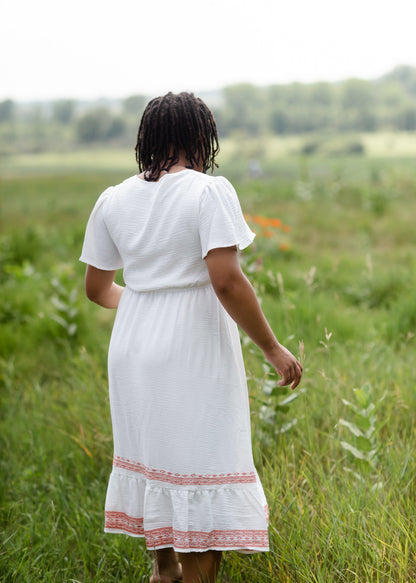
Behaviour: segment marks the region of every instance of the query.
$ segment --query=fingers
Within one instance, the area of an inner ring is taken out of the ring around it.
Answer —
[[[299,384],[302,376],[303,368],[299,361],[296,361],[294,365],[287,370],[282,373],[283,378],[278,382],[278,386],[286,386],[290,385],[291,390],[294,390]]]
[[[292,390],[298,386],[302,378],[303,368],[301,363],[297,360],[295,356],[282,345],[278,344],[274,349],[268,352],[265,352],[265,356],[268,361],[275,369],[278,374],[282,376],[282,378],[278,383],[279,386],[290,386]]]

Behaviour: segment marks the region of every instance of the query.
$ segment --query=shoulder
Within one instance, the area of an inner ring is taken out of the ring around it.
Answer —
[[[128,178],[122,182],[116,185],[110,186],[103,191],[98,198],[96,203],[96,207],[99,206],[106,207],[110,205],[124,195],[130,191],[136,186],[139,181],[136,176],[133,176]]]
[[[207,198],[226,197],[224,198],[231,197],[232,198],[237,196],[234,188],[227,178],[220,176],[216,176],[205,174],[200,172],[192,171],[187,177],[190,186],[192,186],[191,190],[198,194],[202,200]]]
[[[110,187],[105,191],[107,194],[107,198],[115,198],[121,196],[126,193],[128,193],[133,190],[135,190],[140,187],[140,186],[143,181],[140,180],[137,175],[133,175],[116,185]]]
[[[233,186],[229,180],[222,176],[212,176],[204,175],[201,200],[207,202],[211,201],[214,202],[220,200],[224,203],[235,204],[238,200],[237,194]]]
[[[232,184],[230,183],[228,179],[223,176],[216,176],[202,173],[198,173],[200,177],[201,184],[207,187],[218,188],[233,188]]]

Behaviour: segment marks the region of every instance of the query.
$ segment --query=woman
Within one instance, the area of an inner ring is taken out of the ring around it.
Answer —
[[[255,237],[244,220],[235,190],[225,178],[209,176],[205,172],[213,169],[219,148],[215,122],[209,109],[200,99],[189,93],[169,94],[152,100],[145,109],[139,128],[136,155],[140,173],[105,191],[98,200],[89,219],[81,258],[87,265],[85,285],[88,298],[106,308],[118,308],[109,349],[109,384],[114,443],[114,461],[106,498],[105,531],[145,537],[147,546],[157,554],[152,583],[215,581],[223,550],[268,551],[267,504],[252,459],[248,397],[237,323],[262,350],[281,377],[280,385],[298,386],[303,370],[296,358],[277,341],[262,312],[252,286],[240,269],[237,249],[247,247]],[[114,283],[116,271],[123,267],[125,288]]]

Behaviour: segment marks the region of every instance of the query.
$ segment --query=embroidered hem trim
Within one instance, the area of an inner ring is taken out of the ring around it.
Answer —
[[[114,456],[113,463],[114,466],[142,474],[148,479],[179,485],[214,485],[231,484],[256,483],[256,472],[220,474],[215,475],[191,474],[181,474],[149,468],[142,464],[119,456]]]
[[[135,518],[121,512],[105,511],[105,529],[122,531],[129,534],[145,537],[147,548],[154,548],[171,545],[178,550],[198,549],[207,550],[215,548],[228,549],[258,549],[267,550],[269,546],[267,530],[214,530],[210,532],[196,531],[181,531],[168,527],[154,529],[144,531],[143,518]]]

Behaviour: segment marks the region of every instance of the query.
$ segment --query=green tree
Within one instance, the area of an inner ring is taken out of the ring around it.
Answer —
[[[416,67],[403,65],[397,67],[390,72],[381,79],[384,80],[390,80],[397,81],[403,88],[407,93],[416,98]]]
[[[16,105],[14,101],[10,99],[0,102],[0,123],[9,122],[14,122],[16,115]]]
[[[130,117],[140,118],[147,102],[147,97],[144,95],[138,94],[136,95],[132,95],[124,99],[122,103],[122,109],[124,114]]]
[[[377,128],[377,116],[376,111],[377,105],[375,85],[372,82],[359,79],[349,79],[341,84],[339,88],[340,94],[340,106],[338,122],[338,129],[352,131],[350,130],[372,131]]]
[[[286,107],[281,104],[278,104],[270,106],[268,114],[268,121],[267,125],[272,132],[278,134],[286,134],[290,133],[291,129],[291,120]]]
[[[396,118],[396,126],[399,130],[408,131],[412,131],[416,130],[416,103],[408,103],[402,107],[397,111]]]
[[[125,131],[126,125],[122,117],[120,116],[113,116],[108,126],[104,136],[106,140],[110,140],[121,137]]]
[[[224,97],[223,114],[223,129],[225,133],[229,133],[237,129],[243,130],[249,135],[255,136],[260,134],[264,127],[265,118],[264,113],[264,92],[259,88],[251,84],[245,83],[235,85],[226,87],[223,93]]]
[[[361,108],[368,108],[374,105],[374,85],[369,81],[358,79],[350,79],[341,83],[341,100],[342,106],[346,109],[357,110]]]
[[[79,118],[77,123],[76,130],[77,137],[79,141],[84,143],[103,142],[111,140],[120,137],[123,133],[125,128],[125,124],[122,118],[114,115],[109,111],[107,107],[101,106],[88,111]]]
[[[75,111],[76,103],[74,100],[66,99],[62,99],[54,102],[52,106],[53,116],[54,120],[63,125],[68,125],[73,119]]]
[[[335,98],[334,90],[330,83],[326,82],[317,82],[309,86],[309,99],[311,103],[321,107],[322,106],[328,107],[334,104]]]
[[[290,133],[291,129],[291,120],[287,105],[287,101],[285,89],[284,85],[273,85],[268,88],[266,93],[267,107],[267,126],[273,133],[282,134]]]
[[[335,98],[333,90],[329,83],[318,83],[310,85],[298,83],[294,83],[287,85],[272,85],[267,92],[267,125],[273,132],[285,134],[315,131],[334,126],[335,110]]]

